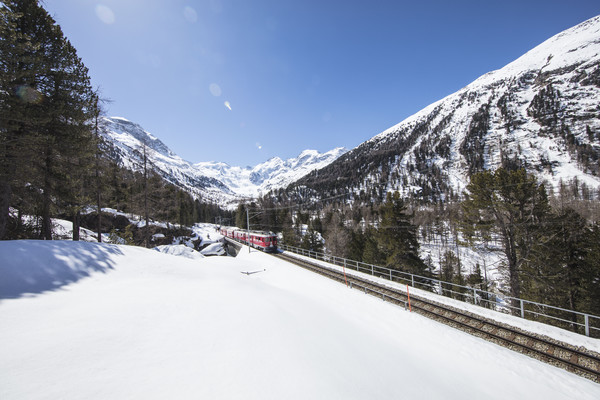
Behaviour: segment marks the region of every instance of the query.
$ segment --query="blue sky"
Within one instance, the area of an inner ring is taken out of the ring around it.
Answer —
[[[430,104],[460,89],[485,73],[502,67],[550,37],[600,13],[600,2],[583,0],[462,1],[332,0],[44,0],[44,6],[58,22],[89,70],[93,83],[110,102],[106,105],[107,115],[124,117],[138,123],[163,141],[177,154],[190,162],[221,161],[240,166],[255,165],[277,155],[285,159],[297,156],[303,149],[315,149],[323,152],[339,146],[353,148]]]

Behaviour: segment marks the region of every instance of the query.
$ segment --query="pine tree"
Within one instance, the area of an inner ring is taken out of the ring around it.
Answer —
[[[59,202],[75,211],[81,203],[82,170],[84,171],[94,143],[91,139],[88,125],[91,91],[88,72],[71,45],[63,35],[61,29],[36,0],[2,0],[2,32],[10,32],[7,37],[3,37],[0,47],[0,57],[3,61],[1,73],[2,89],[2,124],[0,130],[6,143],[1,157],[3,162],[11,160],[14,164],[3,171],[0,184],[6,191],[0,202],[0,237],[4,236],[5,222],[8,218],[5,204],[11,202],[12,185],[17,176],[40,190],[42,194],[41,201],[42,237],[52,239],[51,217]],[[15,145],[35,153],[36,157],[30,158],[17,155]]]
[[[0,7],[0,239],[6,238],[9,215],[9,208],[13,203],[20,207],[31,201],[28,190],[24,186],[31,176],[31,162],[36,151],[36,126],[43,121],[41,100],[43,96],[36,87],[40,56],[37,44],[32,38],[32,29],[27,29],[25,13],[20,8],[26,4],[33,3],[2,0]]]
[[[596,222],[589,230],[585,242],[587,251],[584,261],[584,267],[583,276],[581,277],[582,295],[580,299],[581,303],[579,307],[580,311],[590,313],[596,315],[600,315],[600,227]]]
[[[312,222],[308,224],[308,228],[306,232],[303,236],[301,242],[301,248],[317,252],[323,252],[323,243],[319,232],[314,229]]]
[[[398,192],[392,194],[388,192],[386,200],[381,209],[381,225],[377,232],[377,241],[382,252],[385,256],[386,263],[386,267],[411,273],[421,275],[425,275],[426,267],[424,263],[418,256],[419,246],[416,234],[416,227],[412,225],[406,212],[406,207]]]
[[[378,242],[378,235],[377,230],[371,227],[368,227],[364,235],[364,240],[362,257],[362,261],[369,264],[380,265],[384,264],[386,262],[386,258]]]
[[[241,229],[247,229],[246,207],[246,205],[244,204],[239,204],[236,210],[235,215],[235,226]]]
[[[586,300],[590,295],[585,292],[593,287],[585,283],[587,276],[593,275],[593,263],[590,264],[590,253],[593,253],[593,243],[589,239],[592,234],[584,218],[569,207],[554,215],[548,221],[528,260],[524,265],[524,272],[527,278],[523,280],[523,287],[524,295],[529,299],[563,308],[584,312]],[[570,319],[577,323],[576,315],[569,313],[556,312],[557,316],[565,320]]]
[[[281,216],[282,222],[282,230],[283,240],[284,244],[294,247],[298,247],[300,243],[300,239],[295,230],[293,224],[292,216],[290,210],[285,210]]]
[[[473,175],[467,189],[466,198],[462,204],[463,211],[462,230],[464,235],[471,240],[478,237],[494,234],[501,238],[507,263],[511,297],[516,298],[521,297],[521,271],[523,264],[528,258],[541,232],[540,225],[548,215],[549,211],[548,199],[543,184],[538,184],[536,179],[521,169],[510,171],[500,168],[494,172],[485,171]],[[518,307],[518,300],[513,300],[513,307]]]
[[[365,249],[365,245],[366,235],[362,231],[358,229],[350,230],[350,239],[348,245],[347,253],[347,257],[352,260],[359,261],[363,261],[363,256]]]

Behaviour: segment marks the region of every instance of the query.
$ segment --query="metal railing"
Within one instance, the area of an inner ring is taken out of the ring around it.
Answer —
[[[402,283],[440,295],[480,306],[495,311],[518,316],[522,318],[555,326],[592,337],[600,338],[600,317],[593,315],[518,298],[513,298],[499,293],[487,291],[482,289],[439,280],[431,277],[426,277],[384,267],[347,259],[305,249],[279,244],[280,249],[349,269],[368,274],[394,282]]]

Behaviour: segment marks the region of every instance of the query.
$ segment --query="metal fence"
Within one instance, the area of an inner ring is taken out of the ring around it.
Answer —
[[[525,319],[536,321],[555,326],[592,337],[600,338],[600,317],[593,315],[517,298],[513,298],[500,293],[492,292],[470,286],[465,286],[443,281],[430,277],[416,275],[401,271],[326,254],[281,244],[279,246],[282,250],[291,252],[342,267],[392,281],[402,283],[440,295],[476,305],[502,313],[515,315]]]

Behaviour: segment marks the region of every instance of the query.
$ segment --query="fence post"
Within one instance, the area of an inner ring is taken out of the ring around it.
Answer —
[[[524,305],[524,303],[522,299],[520,299],[521,316],[523,318],[525,318]]]
[[[414,280],[414,276],[412,273],[411,276],[412,287],[415,287]]]
[[[477,305],[477,297],[476,290],[474,287],[473,292],[473,304]]]
[[[374,267],[371,263],[371,275],[374,275]]]
[[[390,281],[393,281],[392,275],[392,271],[390,268],[389,272],[390,276]]]
[[[590,336],[589,327],[589,315],[587,314],[584,315],[585,325],[585,335],[589,337]]]

